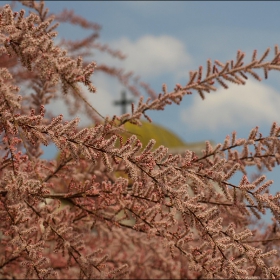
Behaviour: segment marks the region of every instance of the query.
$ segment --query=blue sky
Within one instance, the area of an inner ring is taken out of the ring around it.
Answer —
[[[100,41],[120,50],[128,56],[125,61],[120,61],[98,52],[92,59],[98,62],[105,62],[113,66],[123,67],[136,73],[157,92],[161,92],[162,84],[166,83],[169,90],[173,89],[176,83],[184,85],[188,82],[188,74],[190,70],[196,70],[201,65],[205,68],[207,59],[225,61],[235,59],[237,50],[243,50],[246,54],[245,62],[250,60],[254,49],[258,50],[258,58],[269,46],[272,50],[269,58],[273,57],[273,46],[280,43],[280,19],[279,15],[280,7],[280,2],[260,1],[184,1],[52,1],[47,1],[46,6],[50,8],[50,12],[61,12],[64,8],[73,9],[75,13],[95,22],[102,26]],[[230,85],[228,90],[220,88],[214,93],[208,94],[203,102],[197,94],[186,96],[180,106],[174,105],[168,107],[163,111],[149,113],[155,123],[161,124],[170,129],[187,142],[211,140],[217,143],[222,142],[226,136],[236,129],[238,137],[247,137],[251,129],[257,125],[264,135],[268,134],[273,121],[280,122],[279,106],[280,102],[280,72],[270,72],[269,79],[259,82],[251,78],[245,86]],[[90,98],[91,103],[104,115],[120,114],[120,108],[113,106],[113,101],[120,98],[120,93],[123,87],[116,81],[94,73],[93,80],[99,92]],[[62,25],[58,30],[63,37],[74,39],[83,38],[87,33],[80,29]],[[279,167],[267,176],[275,181],[273,191],[279,190]],[[52,151],[48,150],[48,154],[52,156]]]

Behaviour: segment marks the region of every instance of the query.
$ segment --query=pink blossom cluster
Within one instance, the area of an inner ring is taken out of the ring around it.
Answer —
[[[61,15],[50,15],[43,1],[21,1],[31,12],[27,17],[24,10],[14,13],[10,5],[6,5],[0,8],[0,134],[0,278],[13,279],[32,278],[99,279],[103,278],[166,279],[226,279],[276,279],[280,278],[279,244],[280,236],[280,192],[272,195],[269,189],[274,182],[261,173],[264,169],[271,170],[280,163],[280,126],[274,121],[268,136],[263,136],[256,125],[249,133],[248,138],[238,138],[235,131],[215,147],[207,140],[201,157],[188,149],[183,154],[170,154],[167,147],[161,146],[155,149],[155,140],[151,139],[145,147],[135,134],[124,141],[123,136],[125,122],[141,126],[142,116],[150,121],[149,110],[163,110],[168,105],[174,103],[179,104],[189,94],[196,92],[202,97],[222,86],[225,90],[233,83],[244,85],[249,76],[261,80],[256,71],[262,70],[266,79],[271,70],[280,70],[280,50],[275,46],[272,60],[266,61],[270,48],[259,59],[255,50],[250,63],[244,64],[243,59],[245,54],[238,50],[236,59],[225,63],[208,60],[205,74],[201,65],[197,71],[192,71],[185,86],[177,84],[173,91],[168,91],[167,86],[163,85],[161,94],[157,94],[130,72],[86,60],[92,48],[104,51],[120,59],[126,58],[121,52],[96,42],[100,27],[66,10]],[[139,88],[143,88],[150,96],[146,101],[140,96],[137,104],[132,104],[131,113],[104,118],[88,100],[80,85],[84,85],[93,94],[96,90],[91,81],[94,70],[116,77],[137,97],[140,93]],[[58,45],[54,41],[58,24],[52,24],[54,20],[75,24],[94,31],[89,37],[77,42],[61,41]],[[63,115],[45,108],[59,98],[65,102],[74,119],[65,121]],[[52,160],[42,160],[42,144],[46,146],[55,143],[60,152],[59,158]],[[78,128],[79,119],[74,114],[83,110],[96,125],[89,128]],[[270,226],[262,227],[262,215],[270,210],[274,217]],[[255,166],[260,174],[250,180],[246,171],[249,166]],[[238,171],[244,174],[239,184],[234,184],[231,179]]]

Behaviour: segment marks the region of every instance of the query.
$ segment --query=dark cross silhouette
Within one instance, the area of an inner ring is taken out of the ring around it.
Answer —
[[[126,105],[130,104],[134,101],[132,100],[130,100],[126,99],[126,92],[124,91],[123,90],[121,94],[122,94],[121,100],[115,101],[114,102],[115,105],[121,105],[122,107],[122,114],[125,114],[126,112]]]

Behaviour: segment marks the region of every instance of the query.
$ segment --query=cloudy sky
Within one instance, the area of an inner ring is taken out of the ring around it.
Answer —
[[[188,74],[190,70],[196,70],[201,65],[205,68],[207,59],[225,61],[235,59],[237,50],[245,51],[247,57],[244,61],[250,61],[253,50],[257,49],[259,57],[269,46],[272,50],[270,59],[273,53],[273,47],[280,42],[280,19],[279,15],[280,7],[280,2],[260,1],[223,1],[153,1],[46,1],[51,12],[60,12],[65,8],[74,10],[77,14],[97,23],[102,26],[100,41],[120,50],[127,55],[127,60],[119,61],[103,54],[97,53],[93,59],[130,70],[135,72],[157,92],[160,92],[163,83],[167,84],[168,89],[172,90],[177,82],[185,85],[188,81]],[[202,141],[209,139],[218,143],[223,141],[226,135],[236,129],[238,137],[247,137],[251,129],[258,125],[263,135],[268,134],[273,121],[280,122],[279,106],[280,102],[280,72],[271,72],[268,80],[260,82],[250,78],[245,86],[231,85],[227,91],[220,87],[215,93],[208,94],[203,102],[197,94],[186,96],[180,106],[174,105],[168,107],[163,111],[149,113],[154,122],[166,126],[187,142]],[[98,74],[92,78],[99,92],[90,99],[93,105],[104,115],[120,114],[120,108],[113,106],[113,101],[119,98],[123,87],[115,81]],[[80,39],[87,35],[80,29],[76,29],[65,25],[57,29],[64,38]],[[275,180],[274,190],[279,189],[279,167],[276,172],[266,175]]]
[[[166,83],[171,91],[178,82],[183,85],[188,82],[188,74],[190,70],[196,70],[201,64],[205,68],[207,59],[225,61],[235,59],[237,50],[243,50],[247,55],[247,62],[251,58],[253,50],[257,48],[259,56],[269,47],[273,49],[274,45],[279,43],[279,30],[280,20],[278,13],[280,6],[280,2],[206,2],[174,1],[170,2],[120,1],[70,1],[66,3],[58,1],[49,1],[46,5],[53,11],[59,12],[65,8],[75,10],[76,13],[96,22],[102,26],[100,41],[120,50],[128,56],[123,62],[97,52],[94,58],[97,62],[105,62],[113,66],[121,67],[135,72],[157,92],[161,91],[162,84]],[[234,129],[242,137],[246,137],[252,127],[259,125],[264,133],[268,131],[273,121],[279,121],[278,105],[280,101],[280,72],[270,74],[270,79],[259,82],[251,78],[245,86],[232,86],[227,90],[220,88],[214,93],[208,94],[203,102],[197,94],[186,96],[180,106],[174,105],[167,107],[165,111],[155,112],[150,113],[154,122],[169,127],[183,139],[188,142],[209,139],[219,142]],[[104,76],[96,74],[93,78],[93,82],[97,86],[98,92],[92,99],[92,103],[105,115],[120,114],[120,108],[113,106],[113,100],[120,98],[120,93],[123,88],[116,81],[108,80]],[[68,26],[62,26],[58,31],[66,38],[81,38],[86,35],[81,31],[77,32]]]

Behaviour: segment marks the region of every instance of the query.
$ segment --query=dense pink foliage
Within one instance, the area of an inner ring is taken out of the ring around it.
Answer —
[[[238,50],[236,59],[225,63],[208,61],[205,73],[202,67],[190,73],[189,81],[183,86],[178,84],[169,92],[164,84],[159,96],[129,72],[86,60],[94,49],[105,51],[121,60],[125,58],[123,54],[97,42],[100,27],[68,11],[54,17],[49,15],[42,2],[22,1],[31,12],[27,17],[24,11],[13,12],[9,5],[2,7],[0,13],[0,131],[1,135],[0,182],[0,278],[16,279],[21,278],[79,278],[83,279],[118,278],[150,279],[249,278],[280,278],[279,243],[280,193],[270,194],[269,189],[273,182],[260,173],[265,168],[271,171],[280,161],[280,127],[273,122],[269,136],[263,136],[256,127],[251,130],[247,139],[238,139],[235,132],[222,143],[214,147],[207,141],[201,157],[188,150],[178,155],[169,154],[166,146],[153,149],[154,139],[144,148],[136,135],[132,135],[126,142],[122,142],[123,125],[128,122],[140,125],[143,116],[147,118],[150,110],[163,110],[167,104],[180,103],[186,95],[198,92],[203,99],[204,93],[216,90],[216,86],[227,88],[233,83],[245,85],[248,76],[261,80],[256,71],[263,70],[266,79],[271,70],[280,70],[280,53],[276,45],[272,61],[266,61],[269,49],[260,58],[255,51],[249,64],[243,63],[244,53]],[[93,94],[96,90],[91,81],[94,71],[100,71],[117,78],[136,96],[140,96],[140,89],[144,89],[151,97],[146,101],[140,97],[138,103],[132,106],[131,113],[104,119],[88,101],[80,85],[84,85]],[[92,35],[78,42],[61,41],[58,46],[54,41],[56,25],[52,23],[54,19],[61,22],[68,22],[92,30]],[[90,128],[78,129],[79,119],[74,117],[68,123],[60,113],[46,110],[46,106],[59,98],[64,100],[72,115],[84,110],[96,125]],[[51,161],[43,160],[41,146],[53,143],[60,149],[60,157]],[[262,228],[259,220],[266,211],[271,211],[274,217],[271,225]],[[246,172],[247,166],[256,166],[260,174],[250,181]],[[244,174],[239,184],[232,184],[232,177],[237,171]],[[125,174],[123,179],[116,174]]]

